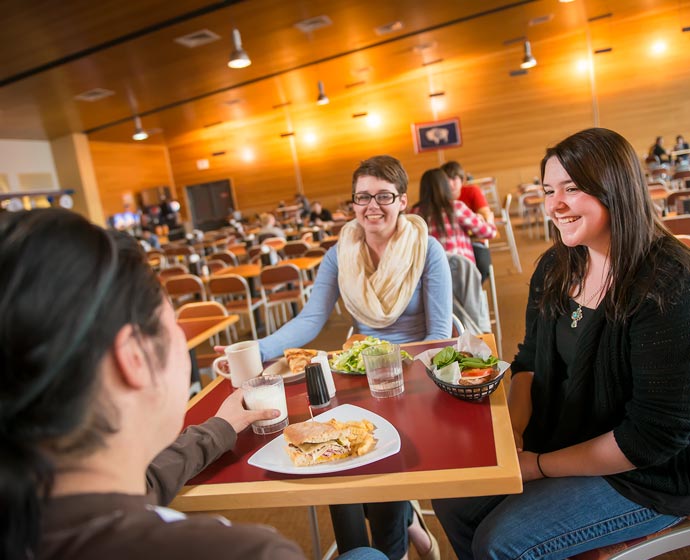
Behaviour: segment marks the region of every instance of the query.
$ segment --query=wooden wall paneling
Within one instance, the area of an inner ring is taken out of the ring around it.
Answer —
[[[123,211],[123,196],[134,195],[143,189],[159,186],[170,186],[174,192],[174,183],[169,171],[165,152],[166,148],[162,146],[103,142],[90,142],[90,147],[93,165],[105,216]]]
[[[690,33],[680,33],[681,22],[676,11],[647,16],[644,20],[637,19],[610,24],[615,32],[613,52],[596,56],[595,61],[602,125],[618,131],[631,141],[641,157],[646,154],[658,134],[664,136],[666,149],[671,151],[677,134],[690,135],[690,99],[687,92],[690,87]],[[652,45],[659,40],[666,42],[666,52],[656,54],[652,53]]]

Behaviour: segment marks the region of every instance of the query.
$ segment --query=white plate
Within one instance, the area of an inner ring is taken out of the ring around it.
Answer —
[[[298,467],[293,464],[286,450],[288,445],[282,433],[251,456],[247,462],[251,465],[278,473],[305,475],[331,473],[357,468],[377,461],[398,453],[401,445],[400,436],[392,424],[382,417],[368,410],[349,404],[344,404],[323,413],[315,417],[316,421],[325,422],[332,418],[343,422],[353,420],[357,421],[365,419],[373,423],[376,427],[374,433],[377,443],[373,451],[362,456],[345,459],[339,461],[323,463],[311,466]]]
[[[296,373],[291,373],[287,360],[284,356],[263,370],[262,375],[279,375],[283,377],[284,382],[296,381],[304,378],[305,374],[304,370]]]

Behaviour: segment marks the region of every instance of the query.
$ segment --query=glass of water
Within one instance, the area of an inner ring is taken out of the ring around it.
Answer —
[[[404,392],[404,386],[402,364],[399,344],[383,343],[366,348],[362,352],[368,383],[372,396],[379,398],[393,397]]]

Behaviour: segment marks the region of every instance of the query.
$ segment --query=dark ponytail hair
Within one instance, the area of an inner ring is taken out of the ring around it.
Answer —
[[[119,329],[128,324],[133,325],[138,336],[152,337],[158,360],[162,361],[166,340],[160,324],[161,288],[136,241],[125,234],[110,234],[74,213],[56,208],[0,214],[0,458],[0,558],[11,560],[31,558],[40,537],[40,514],[43,502],[49,497],[55,470],[54,459],[87,455],[104,444],[104,437],[118,430],[117,412],[100,392],[99,364],[111,347]]]
[[[433,223],[440,235],[444,238],[451,235],[456,226],[455,210],[452,199],[448,177],[444,171],[440,168],[436,168],[425,171],[420,180],[420,192],[419,209],[421,215],[428,224]],[[447,217],[450,225],[450,231],[447,232],[444,217],[444,213]]]

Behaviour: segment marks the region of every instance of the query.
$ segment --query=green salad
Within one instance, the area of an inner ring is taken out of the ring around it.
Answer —
[[[361,354],[362,350],[371,346],[386,343],[386,341],[370,336],[363,340],[354,342],[350,349],[339,353],[333,356],[329,362],[332,369],[340,372],[364,375],[366,373],[363,358]],[[405,351],[401,349],[401,356],[403,360],[413,358]]]

